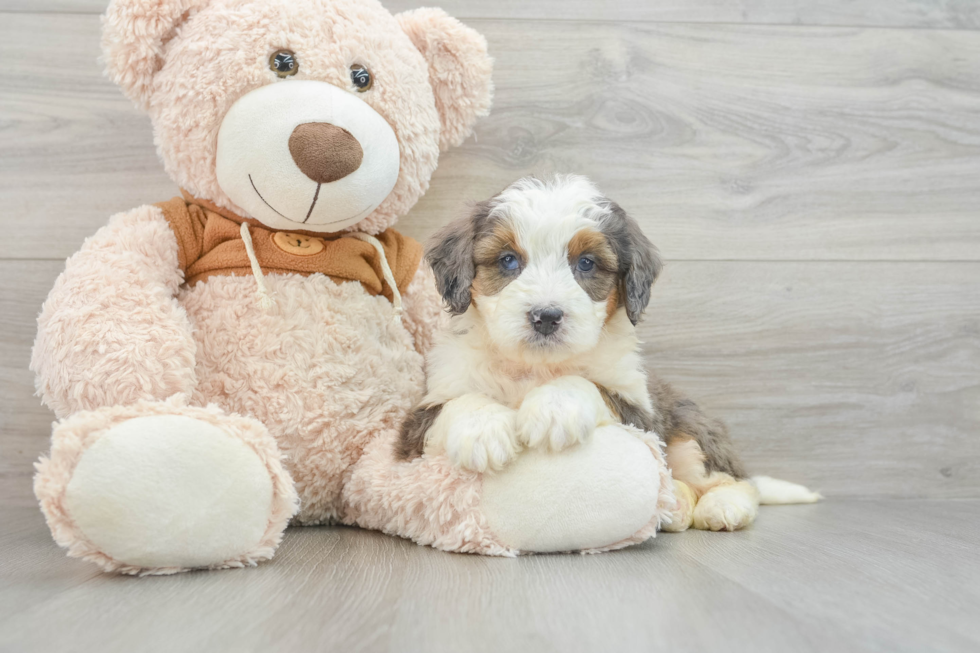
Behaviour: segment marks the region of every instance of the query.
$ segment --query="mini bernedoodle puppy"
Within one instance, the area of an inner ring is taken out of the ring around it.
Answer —
[[[722,423],[703,414],[696,405],[644,371],[635,326],[650,301],[651,287],[663,267],[657,251],[632,218],[582,176],[559,176],[549,182],[523,178],[437,234],[426,255],[452,316],[451,326],[427,358],[427,395],[404,424],[397,453],[405,461],[428,452],[444,452],[454,464],[477,471],[501,469],[526,446],[560,450],[588,438],[599,425],[617,422],[631,424],[664,438],[679,505],[667,530],[701,529],[734,530],[750,525],[758,513],[759,491],[747,476]]]

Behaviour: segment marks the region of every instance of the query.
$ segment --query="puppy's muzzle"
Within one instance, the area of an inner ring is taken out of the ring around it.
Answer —
[[[534,309],[528,312],[528,318],[535,331],[543,335],[550,335],[556,332],[561,325],[563,318],[563,310],[553,307],[546,308]]]

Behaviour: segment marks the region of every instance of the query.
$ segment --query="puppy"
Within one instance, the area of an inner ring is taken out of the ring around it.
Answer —
[[[426,453],[445,453],[455,465],[481,472],[504,468],[523,448],[545,447],[555,452],[589,438],[597,426],[622,422],[656,433],[666,440],[668,462],[674,474],[678,504],[670,529],[736,530],[753,522],[760,502],[756,488],[748,481],[722,424],[703,415],[695,404],[644,372],[635,327],[650,299],[651,288],[663,265],[656,249],[621,207],[605,197],[583,176],[559,176],[547,182],[529,178],[519,180],[492,199],[477,204],[472,214],[452,223],[436,235],[426,254],[440,291],[452,315],[451,326],[427,357],[427,395],[404,423],[396,454],[405,461]]]

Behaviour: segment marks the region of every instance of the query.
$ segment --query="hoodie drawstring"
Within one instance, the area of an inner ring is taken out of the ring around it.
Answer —
[[[375,237],[365,233],[359,232],[348,232],[343,236],[354,238],[370,244],[374,247],[378,254],[382,269],[383,277],[392,292],[392,302],[395,319],[400,322],[403,309],[402,298],[393,274],[387,259],[385,251],[380,241]]]
[[[371,244],[378,253],[384,280],[391,290],[393,310],[395,319],[400,322],[403,309],[402,298],[382,244],[378,239],[365,233],[351,232],[343,235]],[[256,280],[258,303],[263,310],[270,310],[275,303],[266,286],[263,273],[256,256],[248,225],[249,224],[242,221],[240,231],[250,263],[253,276]]]
[[[260,266],[257,260],[249,230],[248,223],[242,221],[240,232],[250,262],[252,273],[257,285],[257,293],[259,306],[266,312],[274,306],[274,301],[269,293],[264,280],[264,276]]]

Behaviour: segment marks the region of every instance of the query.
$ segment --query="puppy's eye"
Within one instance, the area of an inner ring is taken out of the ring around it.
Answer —
[[[373,78],[369,70],[361,65],[356,64],[351,66],[351,79],[354,86],[358,92],[364,92],[370,89],[373,84]]]
[[[517,258],[511,254],[507,254],[499,259],[499,263],[502,269],[507,270],[516,270],[519,266],[519,262]]]
[[[294,52],[286,49],[279,49],[270,56],[269,65],[270,69],[277,74],[278,77],[285,78],[296,74],[299,69],[299,64]]]
[[[578,260],[577,267],[579,271],[584,272],[589,272],[593,270],[595,263],[591,258],[585,257],[583,256]]]

